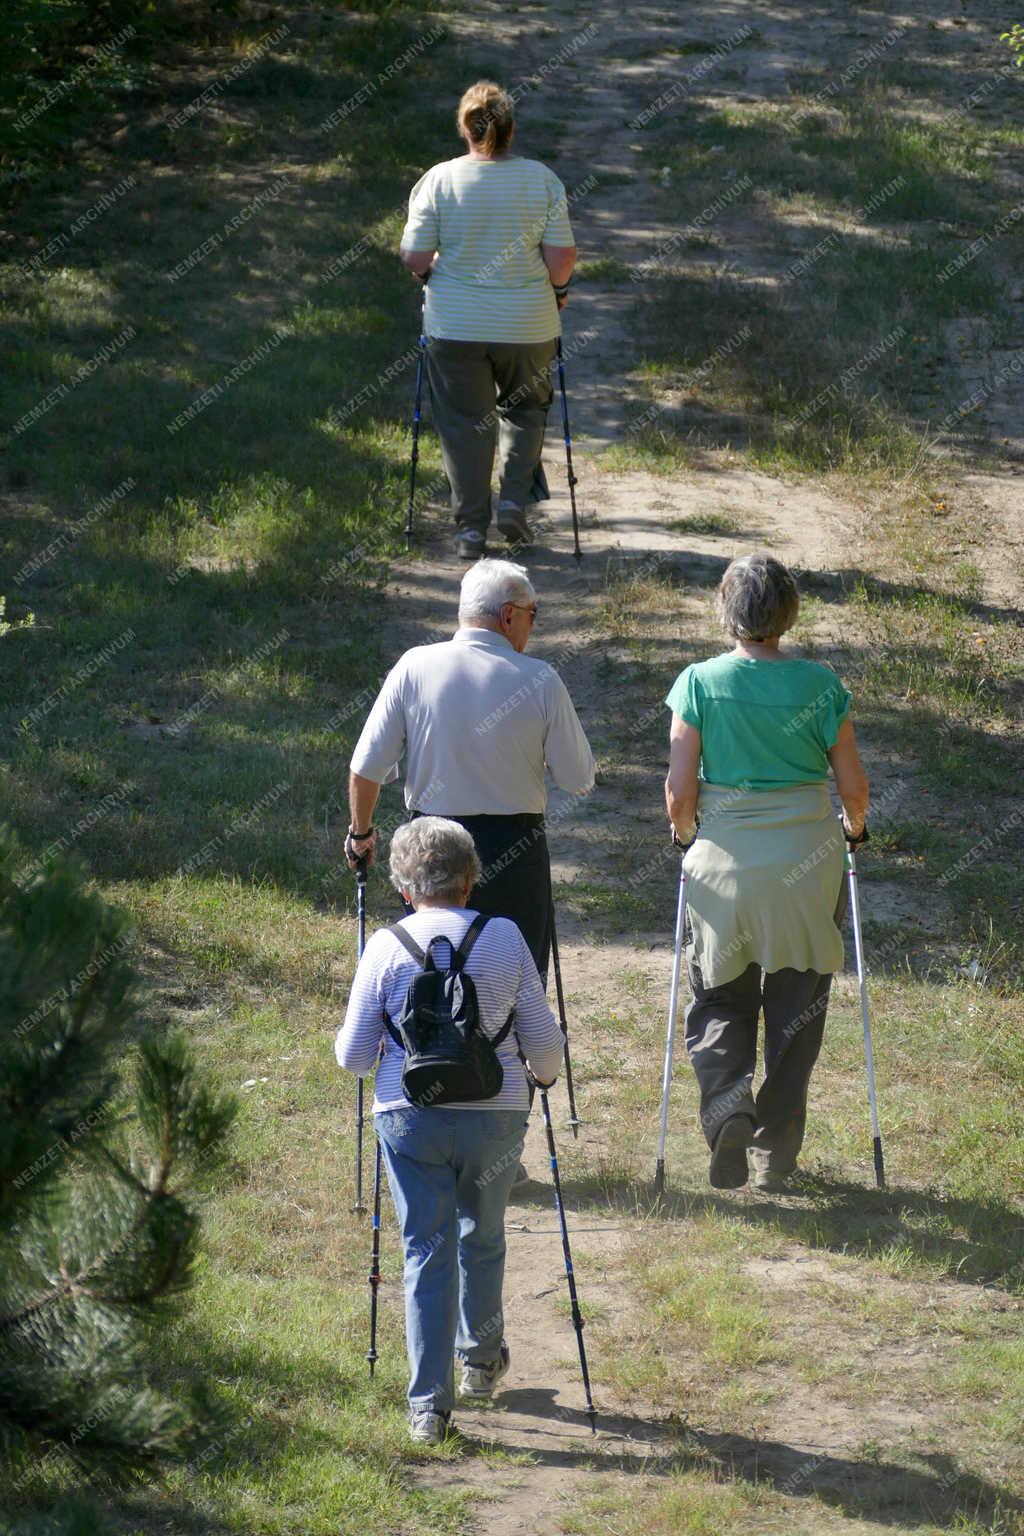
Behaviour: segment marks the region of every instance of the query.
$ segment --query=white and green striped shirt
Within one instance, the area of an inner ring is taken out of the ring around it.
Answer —
[[[574,245],[564,185],[553,171],[539,161],[513,156],[492,161],[464,156],[434,165],[412,188],[401,249],[439,252],[426,290],[425,329],[428,336],[462,340],[534,343],[553,339],[561,333],[559,314],[540,248],[542,243],[563,247]]]

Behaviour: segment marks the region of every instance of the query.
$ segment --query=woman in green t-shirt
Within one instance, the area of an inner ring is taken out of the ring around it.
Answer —
[[[401,246],[402,261],[418,277],[429,282],[425,297],[426,367],[434,420],[450,485],[458,556],[472,560],[484,554],[491,517],[491,479],[497,434],[499,455],[498,530],[512,546],[531,542],[526,505],[549,498],[541,459],[547,414],[553,393],[549,375],[576,255],[564,184],[543,162],[513,154],[514,108],[512,97],[493,81],[472,84],[460,100],[455,119],[466,153],[431,167],[413,186]]]
[[[755,1187],[775,1191],[795,1169],[805,1129],[808,1082],[821,1045],[832,974],[844,961],[839,927],[845,908],[843,835],[855,845],[863,838],[869,791],[849,715],[851,695],[830,668],[780,651],[779,639],[796,621],[800,598],[791,573],[770,555],[754,554],[730,563],[715,599],[719,618],[736,645],[732,651],[684,669],[666,697],[672,716],[666,802],[675,835],[684,846],[687,899],[686,959],[693,999],[686,1016],[686,1046],[701,1089],[701,1122],[711,1153],[709,1179],[716,1188],[737,1188],[748,1182],[747,1149],[752,1148]],[[764,1009],[764,1081],[753,1096],[758,1015]],[[843,808],[842,831],[832,808],[826,780],[831,768]]]

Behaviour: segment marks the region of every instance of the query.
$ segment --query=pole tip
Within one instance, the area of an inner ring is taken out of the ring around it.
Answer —
[[[665,1170],[663,1160],[658,1160],[654,1182],[654,1194],[656,1198],[660,1198],[664,1195],[665,1181]]]

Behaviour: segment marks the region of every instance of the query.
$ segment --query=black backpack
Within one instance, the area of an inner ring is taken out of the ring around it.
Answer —
[[[385,1016],[383,1021],[392,1039],[405,1050],[401,1085],[406,1098],[419,1108],[494,1098],[503,1084],[503,1070],[496,1051],[513,1026],[514,1008],[498,1034],[491,1039],[481,1030],[476,989],[472,978],[464,973],[464,964],[489,918],[479,913],[469,926],[458,948],[442,936],[434,936],[425,954],[398,923],[389,929],[423,969],[411,982],[402,1011],[394,1021]],[[434,961],[434,945],[447,942],[452,951],[449,968],[440,970]]]

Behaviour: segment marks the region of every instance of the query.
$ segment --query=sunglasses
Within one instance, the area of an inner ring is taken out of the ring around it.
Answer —
[[[527,612],[530,616],[531,624],[536,621],[538,613],[538,604],[533,604],[527,605],[511,603],[508,606]]]

